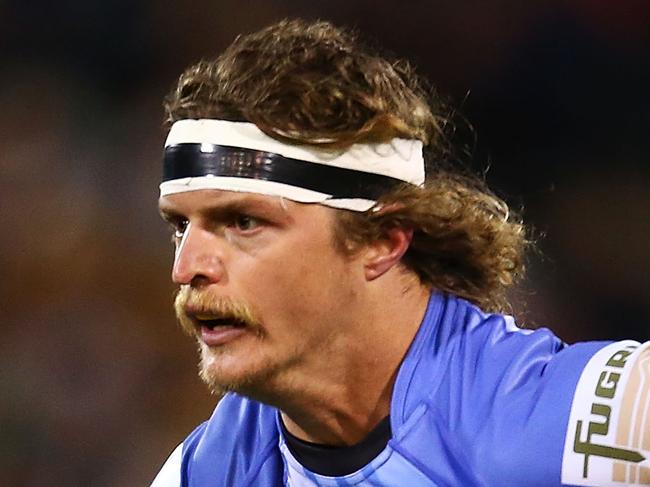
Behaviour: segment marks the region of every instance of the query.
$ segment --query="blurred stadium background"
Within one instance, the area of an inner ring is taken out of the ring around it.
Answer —
[[[650,94],[650,3],[645,1],[565,0],[494,1],[482,2],[331,0],[325,2],[202,0],[187,2],[131,0],[0,1],[0,99],[2,235],[0,250],[2,310],[0,425],[0,484],[4,486],[147,485],[168,453],[196,424],[209,415],[214,402],[196,377],[194,345],[177,330],[172,313],[169,268],[172,252],[165,227],[157,218],[156,203],[163,130],[161,100],[185,66],[201,58],[214,56],[239,33],[255,30],[282,17],[320,18],[357,28],[400,57],[407,57],[457,105],[476,130],[477,140],[473,164],[514,207],[523,206],[526,219],[541,234],[540,253],[529,258],[530,275],[519,294],[524,325],[549,326],[567,341],[602,338],[650,339]]]

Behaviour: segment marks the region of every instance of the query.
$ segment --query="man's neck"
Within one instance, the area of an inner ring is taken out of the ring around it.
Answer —
[[[360,442],[383,419],[389,414],[393,388],[401,364],[426,312],[430,291],[418,282],[399,278],[391,285],[385,286],[372,297],[372,301],[360,316],[364,321],[363,325],[354,327],[361,332],[335,336],[325,349],[314,353],[313,363],[305,364],[297,374],[293,373],[281,379],[281,383],[275,383],[273,389],[279,393],[263,400],[281,410],[284,423],[288,431],[298,438],[315,443],[334,445],[351,445]]]

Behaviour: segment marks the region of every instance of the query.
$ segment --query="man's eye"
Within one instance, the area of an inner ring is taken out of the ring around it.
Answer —
[[[250,231],[255,229],[261,224],[260,220],[254,217],[246,215],[238,215],[234,217],[231,225],[240,231]]]
[[[172,241],[176,243],[182,238],[187,228],[188,222],[187,220],[180,220],[171,223],[172,229]]]

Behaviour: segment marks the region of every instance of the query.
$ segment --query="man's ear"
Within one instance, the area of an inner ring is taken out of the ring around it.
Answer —
[[[373,280],[379,277],[385,273],[398,263],[407,250],[412,240],[413,234],[413,228],[394,227],[387,231],[386,235],[382,238],[368,245],[366,250],[365,265],[365,276],[367,280]]]

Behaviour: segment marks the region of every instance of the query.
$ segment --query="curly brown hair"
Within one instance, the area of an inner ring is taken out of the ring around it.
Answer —
[[[341,210],[336,233],[343,248],[349,249],[384,236],[386,231],[396,225],[414,229],[413,241],[401,262],[417,274],[422,282],[439,291],[458,295],[490,311],[510,310],[505,292],[523,273],[523,253],[528,243],[524,226],[519,219],[510,214],[506,203],[493,194],[479,178],[447,169],[445,159],[449,153],[447,132],[451,113],[444,101],[416,75],[407,61],[389,60],[362,44],[354,33],[321,21],[285,20],[255,33],[238,37],[216,60],[199,62],[185,71],[164,102],[168,124],[180,119],[211,118],[252,122],[269,136],[295,144],[307,144],[333,150],[343,150],[355,143],[381,143],[396,138],[419,139],[424,143],[427,178],[423,188],[407,185],[382,197],[377,207],[363,213]],[[376,211],[378,206],[390,211]]]

